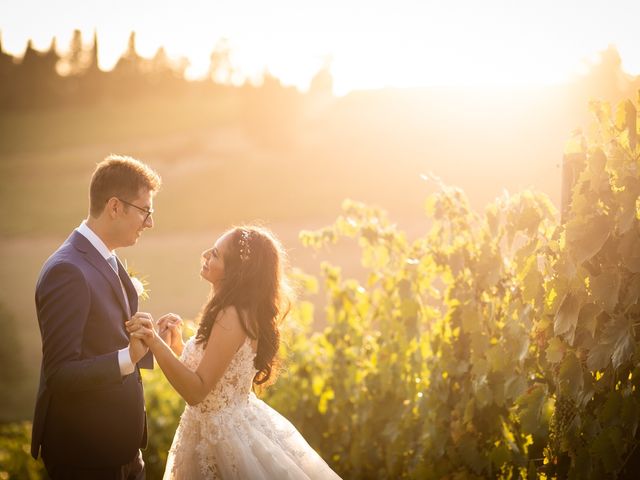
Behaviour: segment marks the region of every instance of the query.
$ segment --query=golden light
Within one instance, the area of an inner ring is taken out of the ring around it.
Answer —
[[[88,41],[96,28],[100,38],[100,67],[111,69],[125,48],[129,33],[136,30],[138,52],[149,58],[162,44],[171,58],[187,57],[191,63],[186,73],[189,78],[201,78],[208,70],[210,54],[220,37],[229,39],[234,65],[242,77],[258,78],[266,68],[285,83],[304,89],[326,59],[331,57],[336,93],[345,93],[353,89],[436,85],[459,86],[536,85],[564,82],[580,70],[584,59],[614,43],[621,53],[625,67],[631,74],[640,71],[640,52],[636,47],[634,18],[640,17],[640,3],[627,1],[612,2],[601,12],[597,2],[582,2],[577,13],[571,5],[546,1],[522,3],[493,0],[485,2],[361,1],[298,2],[282,0],[268,3],[255,0],[217,2],[190,0],[184,2],[116,1],[90,5],[78,0],[66,0],[54,3],[38,2],[38,17],[32,15],[34,6],[21,2],[3,6],[3,47],[12,54],[21,54],[29,37],[38,49],[47,48],[53,35],[57,36],[60,52],[66,48],[74,28],[80,28]]]

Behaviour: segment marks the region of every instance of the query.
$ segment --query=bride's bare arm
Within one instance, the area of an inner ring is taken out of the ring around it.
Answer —
[[[229,307],[219,314],[213,328],[202,359],[195,372],[191,370],[177,358],[166,343],[162,340],[154,329],[151,321],[144,318],[135,318],[127,324],[127,328],[132,336],[143,339],[149,347],[168,380],[189,405],[195,405],[200,403],[222,377],[233,357],[246,338],[235,308]]]

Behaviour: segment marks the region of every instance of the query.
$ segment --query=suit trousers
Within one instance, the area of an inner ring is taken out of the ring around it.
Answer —
[[[43,451],[43,460],[48,474],[51,480],[145,480],[146,475],[144,462],[140,450],[132,461],[119,467],[105,468],[81,468],[63,465],[57,465],[47,461],[46,452]]]

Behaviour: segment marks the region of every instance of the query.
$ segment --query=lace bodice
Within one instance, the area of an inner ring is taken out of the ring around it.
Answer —
[[[246,403],[252,390],[253,380],[257,372],[254,363],[255,353],[251,345],[251,339],[247,337],[232,359],[223,376],[200,404],[186,408],[197,410],[202,413],[214,413],[231,406]],[[193,335],[187,342],[180,358],[186,366],[195,371],[200,363],[204,354],[204,344],[197,344]]]
[[[200,404],[185,407],[168,456],[164,480],[214,480],[225,479],[242,480],[246,479],[257,480],[285,479],[306,480],[335,480],[339,478],[307,443],[291,423],[256,397],[252,390],[253,379],[257,371],[254,366],[255,355],[249,337],[235,353],[222,378]],[[195,342],[194,336],[186,344],[180,360],[192,370],[196,370],[204,354],[203,346]]]

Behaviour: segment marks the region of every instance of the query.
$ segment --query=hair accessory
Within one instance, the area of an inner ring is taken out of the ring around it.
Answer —
[[[240,258],[243,263],[248,260],[251,252],[249,242],[250,236],[250,232],[246,230],[242,230],[239,241],[240,253]]]

